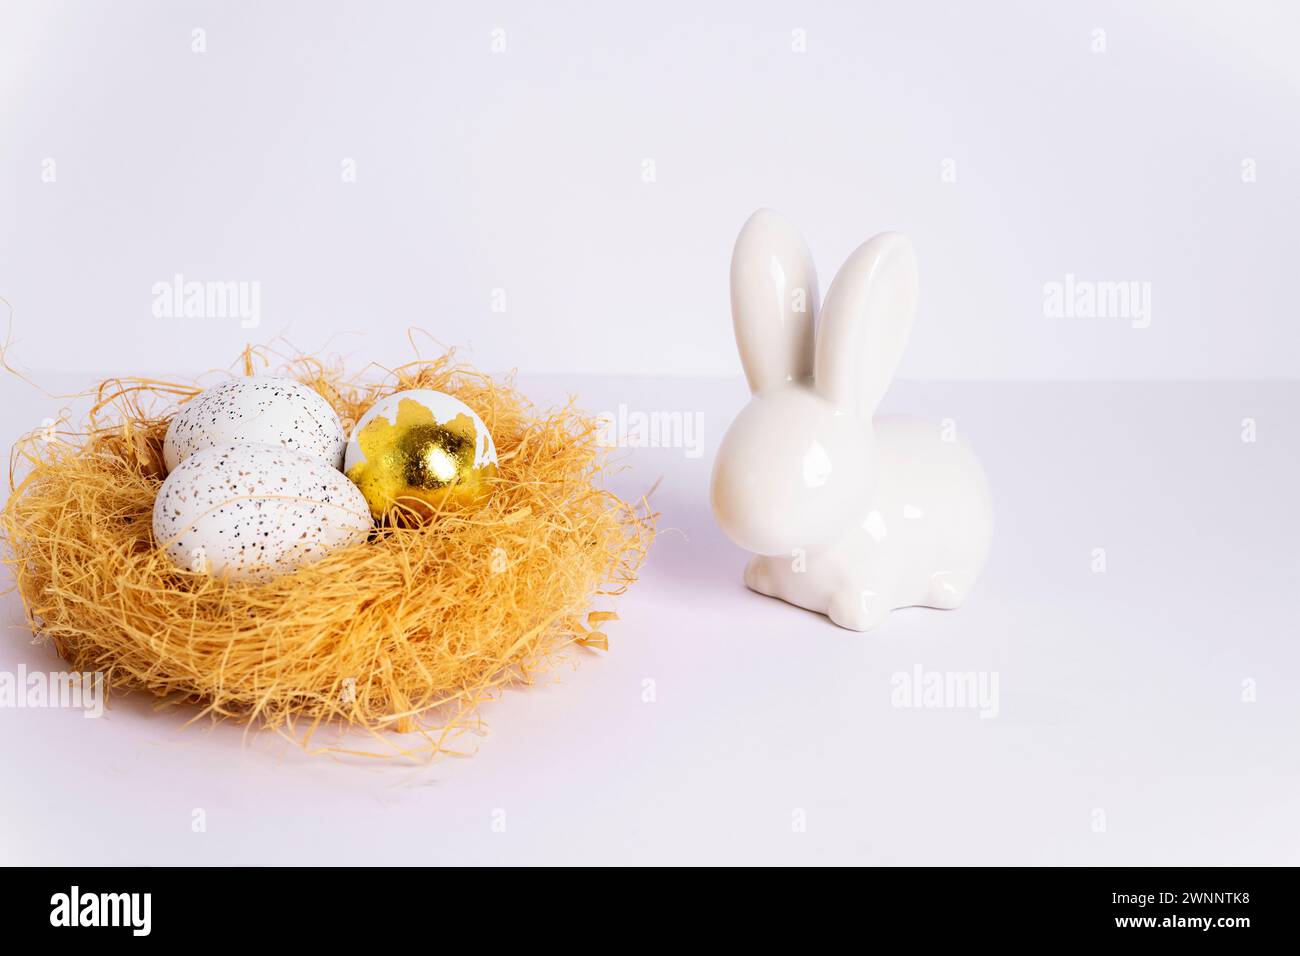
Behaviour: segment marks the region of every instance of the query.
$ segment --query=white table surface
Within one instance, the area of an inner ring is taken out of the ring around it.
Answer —
[[[308,756],[280,739],[231,724],[182,727],[186,713],[156,712],[142,696],[118,698],[99,721],[68,710],[0,709],[0,862],[56,864],[481,864],[504,863],[1300,864],[1300,655],[1295,601],[1299,591],[1300,384],[899,384],[885,402],[888,409],[952,418],[986,463],[998,517],[991,565],[967,605],[957,612],[907,609],[869,635],[840,630],[818,616],[748,592],[739,579],[745,558],[711,523],[706,495],[713,448],[745,394],[741,381],[520,379],[540,399],[571,389],[587,408],[701,412],[704,454],[692,460],[680,449],[628,450],[620,491],[656,490],[662,529],[640,582],[618,604],[609,653],[583,652],[550,679],[487,704],[475,756],[413,767]],[[975,710],[891,707],[891,675],[915,669],[998,674],[998,716],[983,720]],[[1,599],[10,627],[0,646],[0,670],[58,669],[50,649],[32,643],[13,593]],[[60,405],[9,379],[1,386],[0,431],[9,442]],[[1257,441],[1241,441],[1241,420],[1257,421]],[[1106,573],[1092,571],[1093,548],[1105,548]],[[655,702],[642,701],[645,680],[654,680]],[[205,814],[205,832],[191,828],[196,808]],[[89,384],[44,377],[55,388]]]

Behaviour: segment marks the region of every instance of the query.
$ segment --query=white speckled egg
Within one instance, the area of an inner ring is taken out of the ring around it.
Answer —
[[[327,401],[312,389],[292,379],[267,376],[253,376],[227,381],[207,389],[182,406],[170,424],[164,440],[164,460],[169,471],[199,450],[235,443],[259,443],[282,446],[302,452],[336,469],[341,468],[347,436],[337,415]]]
[[[154,542],[181,568],[245,580],[262,580],[319,559],[334,549],[366,540],[373,524],[367,502],[356,486],[337,470],[307,455],[282,447],[263,444],[234,444],[200,450],[184,460],[164,481],[153,507]]]

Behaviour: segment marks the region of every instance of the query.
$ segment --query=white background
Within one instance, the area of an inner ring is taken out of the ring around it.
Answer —
[[[244,344],[276,338],[393,365],[411,358],[405,330],[416,325],[490,370],[522,369],[522,384],[544,404],[575,392],[588,408],[698,413],[702,449],[628,449],[619,491],[656,491],[662,531],[640,583],[620,602],[609,654],[583,653],[556,678],[488,705],[474,758],[410,767],[319,758],[233,725],[190,727],[137,696],[116,700],[101,721],[63,710],[0,710],[0,863],[856,862],[861,863],[1300,863],[1297,646],[1300,322],[1291,286],[1300,203],[1300,9],[1293,4],[666,3],[607,9],[591,4],[6,3],[0,16],[0,294],[13,306],[11,361],[53,392],[78,391],[113,373],[185,376],[228,365]],[[707,512],[707,479],[717,439],[745,398],[727,313],[727,264],[735,231],[757,205],[780,208],[805,230],[824,276],[875,230],[909,232],[922,265],[922,311],[887,410],[954,418],[988,468],[999,518],[986,577],[960,612],[904,611],[867,636],[744,590],[743,555],[720,535]],[[263,323],[153,318],[151,288],[175,275],[261,283]],[[1043,284],[1066,277],[1151,282],[1152,324],[1044,316]],[[999,674],[999,715],[892,707],[892,676],[915,669]],[[0,435],[9,442],[62,405],[8,375],[0,379]],[[0,670],[57,668],[6,595]],[[193,29],[205,29],[207,53],[191,52]],[[505,289],[507,312],[492,312],[492,289]]]
[[[284,334],[304,350],[326,345],[390,363],[411,325],[463,347],[485,368],[567,373],[735,374],[725,283],[731,242],[747,214],[762,204],[780,209],[803,228],[825,275],[873,231],[902,229],[916,242],[924,282],[919,324],[900,374],[907,378],[1288,378],[1300,374],[1300,332],[1292,283],[1295,223],[1300,216],[1299,7],[1292,3],[509,3],[7,2],[0,31],[0,291],[13,305],[19,359],[31,368],[174,372],[225,366],[246,342]],[[251,334],[230,320],[155,320],[150,289],[179,272],[188,278],[261,282],[263,324]],[[1046,320],[1042,285],[1065,277],[1152,283],[1152,327],[1138,331],[1121,320]],[[192,53],[192,29],[206,30],[206,53]],[[505,290],[507,312],[492,312],[492,289]],[[1242,183],[1242,161],[1255,161],[1256,182]],[[41,181],[44,160],[55,160],[56,183]],[[343,160],[355,161],[356,183],[342,182]],[[806,53],[793,53],[794,30],[805,30]],[[493,30],[504,30],[505,52],[492,53]],[[1092,52],[1096,29],[1105,30],[1105,53]],[[655,183],[643,182],[644,160],[654,160]],[[943,181],[944,160],[953,160],[957,182]]]
[[[990,566],[968,602],[957,612],[905,608],[869,635],[843,631],[819,616],[748,592],[740,581],[745,557],[711,522],[706,493],[716,435],[746,396],[742,383],[560,377],[523,383],[543,401],[576,386],[595,407],[677,405],[703,413],[707,453],[692,460],[680,449],[630,451],[618,490],[639,494],[656,478],[662,530],[640,581],[617,603],[609,653],[583,652],[533,688],[510,691],[482,709],[486,734],[459,741],[476,756],[415,767],[305,755],[293,744],[231,724],[183,726],[193,711],[154,712],[151,698],[116,698],[98,721],[71,710],[1,710],[0,861],[35,863],[285,863],[289,864],[678,863],[1300,865],[1300,644],[1296,640],[1300,459],[1300,385],[910,383],[890,393],[889,406],[956,420],[988,468],[998,520]],[[978,707],[895,707],[896,680],[920,667],[925,673],[998,675],[997,716],[981,719]],[[30,645],[13,596],[1,609],[15,626],[0,646],[0,670],[58,668],[49,648]],[[1239,441],[1242,412],[1258,418],[1258,442]],[[1106,550],[1106,572],[1094,573],[1094,548]]]

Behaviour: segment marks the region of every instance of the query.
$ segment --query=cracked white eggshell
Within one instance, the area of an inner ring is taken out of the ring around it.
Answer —
[[[466,404],[454,396],[431,389],[408,389],[380,398],[360,417],[347,440],[343,471],[350,471],[356,464],[366,461],[366,456],[359,443],[359,435],[372,420],[382,416],[390,423],[396,423],[401,400],[410,400],[429,409],[435,422],[445,423],[461,415],[467,415],[474,424],[478,439],[473,467],[477,469],[499,461],[490,431],[480,417]]]

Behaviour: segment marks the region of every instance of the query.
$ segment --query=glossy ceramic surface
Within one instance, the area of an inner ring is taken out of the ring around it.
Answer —
[[[835,276],[818,316],[817,280],[811,257],[799,233],[776,212],[761,210],[749,218],[737,240],[731,266],[731,298],[737,344],[753,397],[723,437],[712,475],[711,498],[715,519],[734,542],[756,554],[745,569],[745,583],[754,590],[827,615],[841,627],[865,631],[881,623],[892,608],[915,605],[954,609],[964,601],[984,566],[991,538],[993,513],[985,474],[973,452],[946,425],[902,417],[872,418],[903,353],[916,307],[918,274],[910,241],[898,233],[882,233],[858,247]]]

